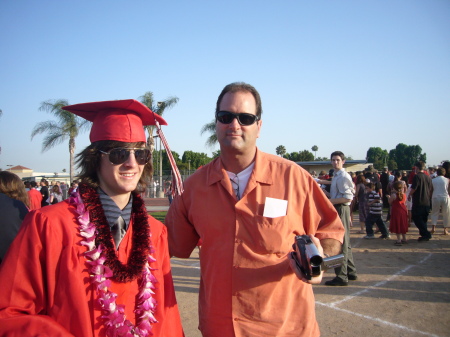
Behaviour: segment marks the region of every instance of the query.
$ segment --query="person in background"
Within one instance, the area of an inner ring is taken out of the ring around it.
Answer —
[[[23,182],[17,175],[11,172],[7,171],[0,171],[0,193],[6,194],[8,196],[13,199],[18,200],[24,203],[29,208],[29,198]]]
[[[58,184],[54,184],[52,188],[50,194],[50,204],[55,204],[62,201],[63,199],[62,193]]]
[[[146,141],[143,125],[166,124],[164,120],[137,100],[116,100],[72,105],[63,108],[93,122],[90,135],[91,144],[76,156],[82,182],[70,198],[62,202],[30,212],[26,217],[2,264],[0,271],[0,282],[4,296],[0,296],[0,336],[66,336],[97,337],[128,336],[183,337],[183,333],[173,285],[167,241],[167,228],[147,213],[143,199],[135,191],[138,183],[144,184],[152,174],[151,156]]]
[[[442,168],[446,169],[445,170],[445,177],[450,179],[450,161],[444,161],[442,164]]]
[[[367,235],[362,238],[367,239],[374,239],[373,225],[376,224],[378,228],[381,233],[380,239],[389,239],[390,237],[386,226],[382,218],[382,212],[383,206],[380,195],[377,191],[375,183],[370,182],[366,184],[366,202],[369,209],[368,214],[366,220],[366,233]]]
[[[444,235],[448,235],[448,229],[450,222],[449,218],[450,216],[449,186],[449,179],[445,177],[446,170],[441,167],[437,169],[437,174],[436,178],[432,179],[432,209],[431,213],[432,227],[431,234],[435,233],[437,223],[439,216],[439,211],[442,211],[443,224],[444,230]]]
[[[29,201],[29,206],[30,210],[33,210],[41,208],[42,202],[42,195],[37,189],[37,184],[35,181],[31,181],[30,184],[30,190],[28,191]]]
[[[169,202],[169,206],[172,202],[173,198],[173,194],[172,185],[170,181],[168,183],[167,181],[166,187],[165,194],[168,198]]]
[[[215,113],[216,133],[220,148],[220,156],[191,175],[185,182],[184,193],[174,198],[165,220],[169,235],[169,246],[171,255],[188,259],[201,237],[203,242],[200,257],[201,280],[199,294],[199,328],[204,337],[257,336],[316,336],[320,334],[315,315],[314,297],[311,283],[320,283],[322,276],[314,277],[310,280],[296,274],[296,268],[290,257],[296,235],[309,235],[320,252],[331,255],[337,254],[340,250],[344,230],[337,213],[310,174],[291,161],[260,151],[255,144],[262,128],[262,107],[260,95],[254,87],[245,83],[232,83],[224,87],[217,100]]]
[[[404,182],[398,179],[392,186],[390,195],[388,193],[388,201],[391,206],[391,218],[389,226],[389,231],[396,234],[397,239],[394,245],[401,246],[407,243],[406,236],[409,227],[407,211],[405,203],[406,201],[406,196],[404,187]]]
[[[420,236],[418,239],[419,242],[429,241],[432,237],[431,233],[428,231],[427,226],[428,216],[430,212],[430,207],[432,188],[432,180],[424,171],[426,167],[424,161],[419,161],[415,163],[415,172],[408,198],[412,200],[412,218],[416,226],[419,230]]]
[[[67,184],[65,182],[61,182],[60,187],[63,199],[63,200],[67,198],[68,197],[67,193],[68,191]]]
[[[0,171],[0,263],[1,263],[7,251],[18,232],[22,222],[28,212],[28,196],[23,183],[19,177],[13,173],[6,171]]]
[[[359,216],[360,230],[356,233],[361,234],[366,234],[365,225],[366,216],[367,216],[365,195],[366,191],[365,186],[366,180],[363,174],[358,174],[356,182],[355,197],[358,203]]]
[[[78,183],[75,181],[71,183],[71,187],[69,188],[68,193],[69,197],[73,192],[76,192],[78,187]]]
[[[345,156],[343,152],[339,151],[335,151],[330,155],[331,163],[333,167],[333,173],[330,186],[330,197],[329,201],[333,204],[344,226],[345,231],[342,249],[342,253],[344,256],[344,261],[342,266],[335,268],[335,278],[325,282],[325,285],[330,286],[347,286],[349,280],[352,281],[357,280],[357,272],[353,257],[350,240],[350,229],[351,225],[350,208],[350,204],[354,197],[355,191],[354,184],[350,176],[346,171],[344,167],[345,161]],[[330,169],[330,175],[332,173]]]
[[[433,179],[437,177],[437,175],[436,168],[434,167],[428,167],[428,174],[432,180]]]
[[[46,179],[41,179],[40,184],[41,187],[39,191],[41,193],[42,197],[41,207],[43,207],[49,205],[49,192],[48,183]]]
[[[401,173],[401,180],[404,181],[407,186],[408,186],[408,182],[409,178],[407,172],[404,170],[402,170]]]

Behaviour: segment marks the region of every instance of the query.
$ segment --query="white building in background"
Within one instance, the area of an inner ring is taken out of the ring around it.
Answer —
[[[70,175],[66,173],[52,172],[53,173],[43,172],[34,172],[32,169],[19,165],[8,168],[7,171],[8,171],[17,175],[23,180],[32,181],[40,181],[43,177],[50,182],[53,181],[58,181],[63,182],[70,185]]]

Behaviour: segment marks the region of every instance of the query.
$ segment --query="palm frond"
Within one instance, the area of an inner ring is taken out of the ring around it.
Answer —
[[[214,118],[210,123],[205,124],[201,129],[200,133],[201,135],[206,132],[213,133],[215,133],[216,123]]]
[[[55,146],[60,144],[65,141],[68,137],[68,135],[60,132],[57,132],[61,130],[56,130],[47,134],[47,135],[44,139],[42,145],[42,152],[44,152],[54,147]]]
[[[33,128],[31,135],[31,139],[33,139],[36,135],[59,128],[59,125],[57,124],[53,121],[49,120],[50,121],[40,122]]]
[[[218,142],[217,136],[215,133],[213,134],[209,137],[208,138],[206,142],[206,146],[211,149],[215,147]]]

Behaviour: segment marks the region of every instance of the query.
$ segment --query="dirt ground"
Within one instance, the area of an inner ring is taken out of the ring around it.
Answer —
[[[344,336],[349,337],[372,336],[394,337],[405,336],[450,336],[450,236],[444,236],[441,223],[432,239],[428,242],[417,242],[418,231],[413,224],[407,236],[408,244],[401,246],[394,246],[395,235],[389,240],[365,240],[361,234],[356,234],[358,227],[351,230],[351,238],[354,257],[358,272],[358,280],[350,282],[348,287],[330,287],[322,284],[335,275],[331,270],[327,272],[321,285],[313,286],[316,299],[316,312],[322,336]],[[186,337],[199,337],[197,305],[200,269],[197,248],[189,259],[172,258],[172,268],[177,296]]]

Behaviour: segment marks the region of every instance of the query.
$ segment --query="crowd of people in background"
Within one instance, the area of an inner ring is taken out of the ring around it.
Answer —
[[[42,179],[38,182],[34,181],[23,181],[14,173],[7,171],[0,171],[0,212],[2,215],[0,230],[0,262],[1,262],[8,248],[15,237],[24,218],[28,212],[51,204],[55,204],[68,198],[71,192],[75,191],[78,185],[77,181],[73,181],[69,190],[66,183],[58,181],[53,181],[49,183],[47,179]]]
[[[358,212],[359,227],[358,234],[365,234],[364,239],[375,239],[373,225],[377,223],[378,231],[381,239],[389,239],[391,233],[396,235],[395,245],[399,246],[407,244],[406,235],[408,228],[414,224],[418,227],[420,235],[418,241],[428,241],[436,231],[439,216],[442,217],[444,235],[449,235],[450,217],[449,185],[450,171],[450,162],[446,161],[438,167],[426,167],[423,162],[417,162],[409,172],[405,170],[395,170],[389,171],[386,166],[380,173],[371,164],[363,171],[349,172],[354,184],[354,197],[351,207],[351,213]],[[317,176],[315,171],[311,172],[312,176],[320,180],[331,180],[333,175],[333,168],[329,172],[321,171]],[[325,194],[329,196],[329,184],[320,185]],[[431,215],[431,231],[427,229],[428,215]],[[355,222],[352,216],[352,227]]]

